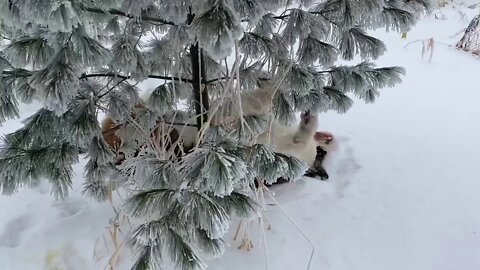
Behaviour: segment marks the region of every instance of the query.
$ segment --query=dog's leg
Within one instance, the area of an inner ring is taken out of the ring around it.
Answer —
[[[316,149],[317,154],[316,155],[314,163],[307,171],[304,176],[316,178],[318,176],[319,176],[321,180],[326,180],[329,178],[328,174],[324,168],[323,167],[323,161],[327,153],[321,146],[317,146]]]

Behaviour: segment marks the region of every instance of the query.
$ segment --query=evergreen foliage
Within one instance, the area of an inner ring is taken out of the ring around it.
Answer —
[[[219,256],[225,247],[222,238],[234,216],[253,218],[261,211],[253,192],[255,178],[272,184],[280,177],[296,179],[308,169],[300,160],[272,151],[269,147],[253,143],[257,135],[266,130],[271,119],[250,115],[214,126],[210,121],[215,114],[233,114],[238,108],[239,94],[252,91],[259,85],[268,84],[277,89],[271,108],[272,116],[283,123],[290,124],[298,111],[324,112],[332,109],[344,114],[352,105],[351,95],[372,103],[379,94],[379,89],[397,84],[405,71],[399,66],[376,68],[373,63],[386,49],[382,41],[369,35],[368,30],[380,28],[402,32],[408,31],[420,14],[428,10],[428,0],[297,0],[10,0],[0,2],[0,31],[2,42],[0,54],[0,124],[19,115],[21,103],[40,102],[44,107],[27,119],[23,128],[4,136],[0,150],[0,189],[3,194],[11,194],[23,186],[33,186],[46,178],[51,184],[53,194],[60,199],[66,197],[72,182],[72,169],[82,150],[86,152],[84,193],[99,200],[106,199],[110,190],[122,186],[135,190],[125,206],[129,213],[143,222],[132,233],[130,242],[138,257],[131,269],[162,269],[162,262],[172,263],[179,269],[205,269],[204,256]],[[173,159],[167,148],[153,143],[151,133],[174,123],[197,128],[199,141],[193,151]],[[125,123],[115,131],[122,139],[121,149],[127,158],[121,166],[113,166],[115,154],[105,142],[98,119],[99,113],[104,113],[117,123]],[[136,85],[146,79],[159,80],[149,102],[139,107],[139,90]],[[337,59],[351,60],[358,56],[362,63],[351,66],[332,66]],[[182,106],[188,108],[182,113],[176,113]]]

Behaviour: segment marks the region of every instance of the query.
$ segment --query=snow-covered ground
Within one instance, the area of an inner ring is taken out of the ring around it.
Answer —
[[[329,181],[305,180],[272,188],[279,204],[270,206],[264,220],[264,230],[260,230],[258,221],[249,225],[253,249],[248,252],[237,249],[241,240],[233,240],[237,223],[225,239],[231,246],[223,257],[209,261],[209,269],[219,270],[262,269],[289,270],[306,269],[313,246],[315,250],[310,269],[347,270],[363,269],[374,270],[427,270],[480,269],[480,99],[479,82],[480,60],[444,44],[454,44],[461,36],[452,37],[468,25],[469,19],[478,11],[456,6],[437,11],[438,19],[433,16],[423,20],[402,41],[399,34],[377,32],[376,36],[386,41],[388,52],[377,62],[379,66],[402,65],[408,70],[403,83],[392,89],[384,89],[376,103],[365,105],[358,101],[345,116],[330,112],[321,116],[320,123],[322,129],[333,132],[337,139],[330,152],[326,166],[330,176]],[[56,202],[49,194],[48,185],[35,190],[25,189],[11,197],[0,196],[0,270],[63,269],[68,270],[105,269],[107,258],[116,251],[112,239],[119,239],[124,230],[112,236],[115,226],[109,222],[115,213],[110,203],[99,204],[80,195],[83,163],[76,166],[77,179],[71,197],[63,202]],[[409,42],[430,38],[434,38],[435,44],[431,62],[421,58],[422,42],[415,42],[405,47]],[[10,121],[0,129],[0,134],[11,132],[20,126],[19,121]],[[118,265],[128,265],[128,253],[120,253]],[[126,229],[127,220],[121,220],[122,228]]]

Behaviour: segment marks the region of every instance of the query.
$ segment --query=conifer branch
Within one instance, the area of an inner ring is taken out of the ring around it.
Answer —
[[[126,80],[126,78],[122,78],[121,80],[112,87],[105,92],[106,93],[101,94],[98,98],[100,99],[107,95],[108,94],[114,89],[121,84]]]
[[[318,15],[322,17],[327,21],[332,24],[336,26],[338,26],[338,24],[333,21],[325,16],[322,12],[309,11],[308,13],[314,15]],[[290,17],[290,14],[283,14],[285,15],[282,15],[271,17],[278,20],[284,20],[289,17]]]
[[[28,70],[18,69],[15,69],[11,70],[7,70],[3,71],[0,75],[0,77],[8,77],[12,76],[16,78],[24,78],[29,77],[32,75],[31,71],[28,71],[28,73],[18,73],[19,70],[23,71],[27,71]]]
[[[83,10],[94,13],[116,15],[132,19],[141,19],[139,20],[164,24],[167,25],[176,25],[176,24],[170,21],[163,19],[155,17],[144,16],[140,15],[139,18],[138,17],[131,14],[128,14],[122,11],[114,9],[110,9],[106,11],[99,8],[87,7],[83,7]]]
[[[318,15],[322,17],[327,21],[332,24],[336,26],[338,26],[338,24],[333,21],[329,18],[328,18],[321,12],[315,12],[313,11],[308,13],[315,15]]]
[[[173,125],[184,126],[194,127],[198,127],[198,125],[194,124],[182,123],[176,122],[162,121],[163,124]],[[123,124],[118,124],[102,132],[102,134],[105,134],[110,132],[113,131],[120,129]]]
[[[113,73],[95,73],[87,74],[83,73],[79,78],[80,80],[89,78],[94,77],[116,77],[122,79],[129,79],[132,77]],[[192,83],[192,80],[187,78],[179,77],[166,76],[156,75],[148,75],[147,77],[151,79],[157,79],[182,82]],[[14,71],[16,70],[10,70],[12,71],[5,70],[7,71],[3,71],[0,75],[3,77],[5,76],[24,77],[28,77],[32,75],[30,74],[19,74]],[[29,72],[33,73],[37,71],[29,71]]]
[[[7,37],[3,35],[0,35],[0,38],[11,41],[12,39]]]
[[[208,84],[213,83],[219,81],[225,80],[229,78],[228,76],[224,77],[221,77],[205,81],[205,84]]]
[[[123,79],[130,79],[131,76],[127,76],[113,73],[93,73],[91,74],[84,74],[78,78],[80,79],[84,79],[92,77],[117,77]],[[148,75],[148,78],[155,79],[159,79],[173,81],[185,82],[192,83],[192,80],[190,79],[179,77],[166,76],[156,75]]]

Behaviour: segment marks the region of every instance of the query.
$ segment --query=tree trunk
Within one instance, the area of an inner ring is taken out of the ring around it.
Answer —
[[[199,130],[208,118],[207,112],[209,108],[209,100],[207,87],[206,82],[206,68],[204,62],[203,51],[199,49],[198,42],[196,42],[190,46],[190,55],[192,67],[192,80],[193,92],[195,103],[196,122]],[[191,13],[191,8],[190,10],[187,23],[191,24],[195,15]]]

